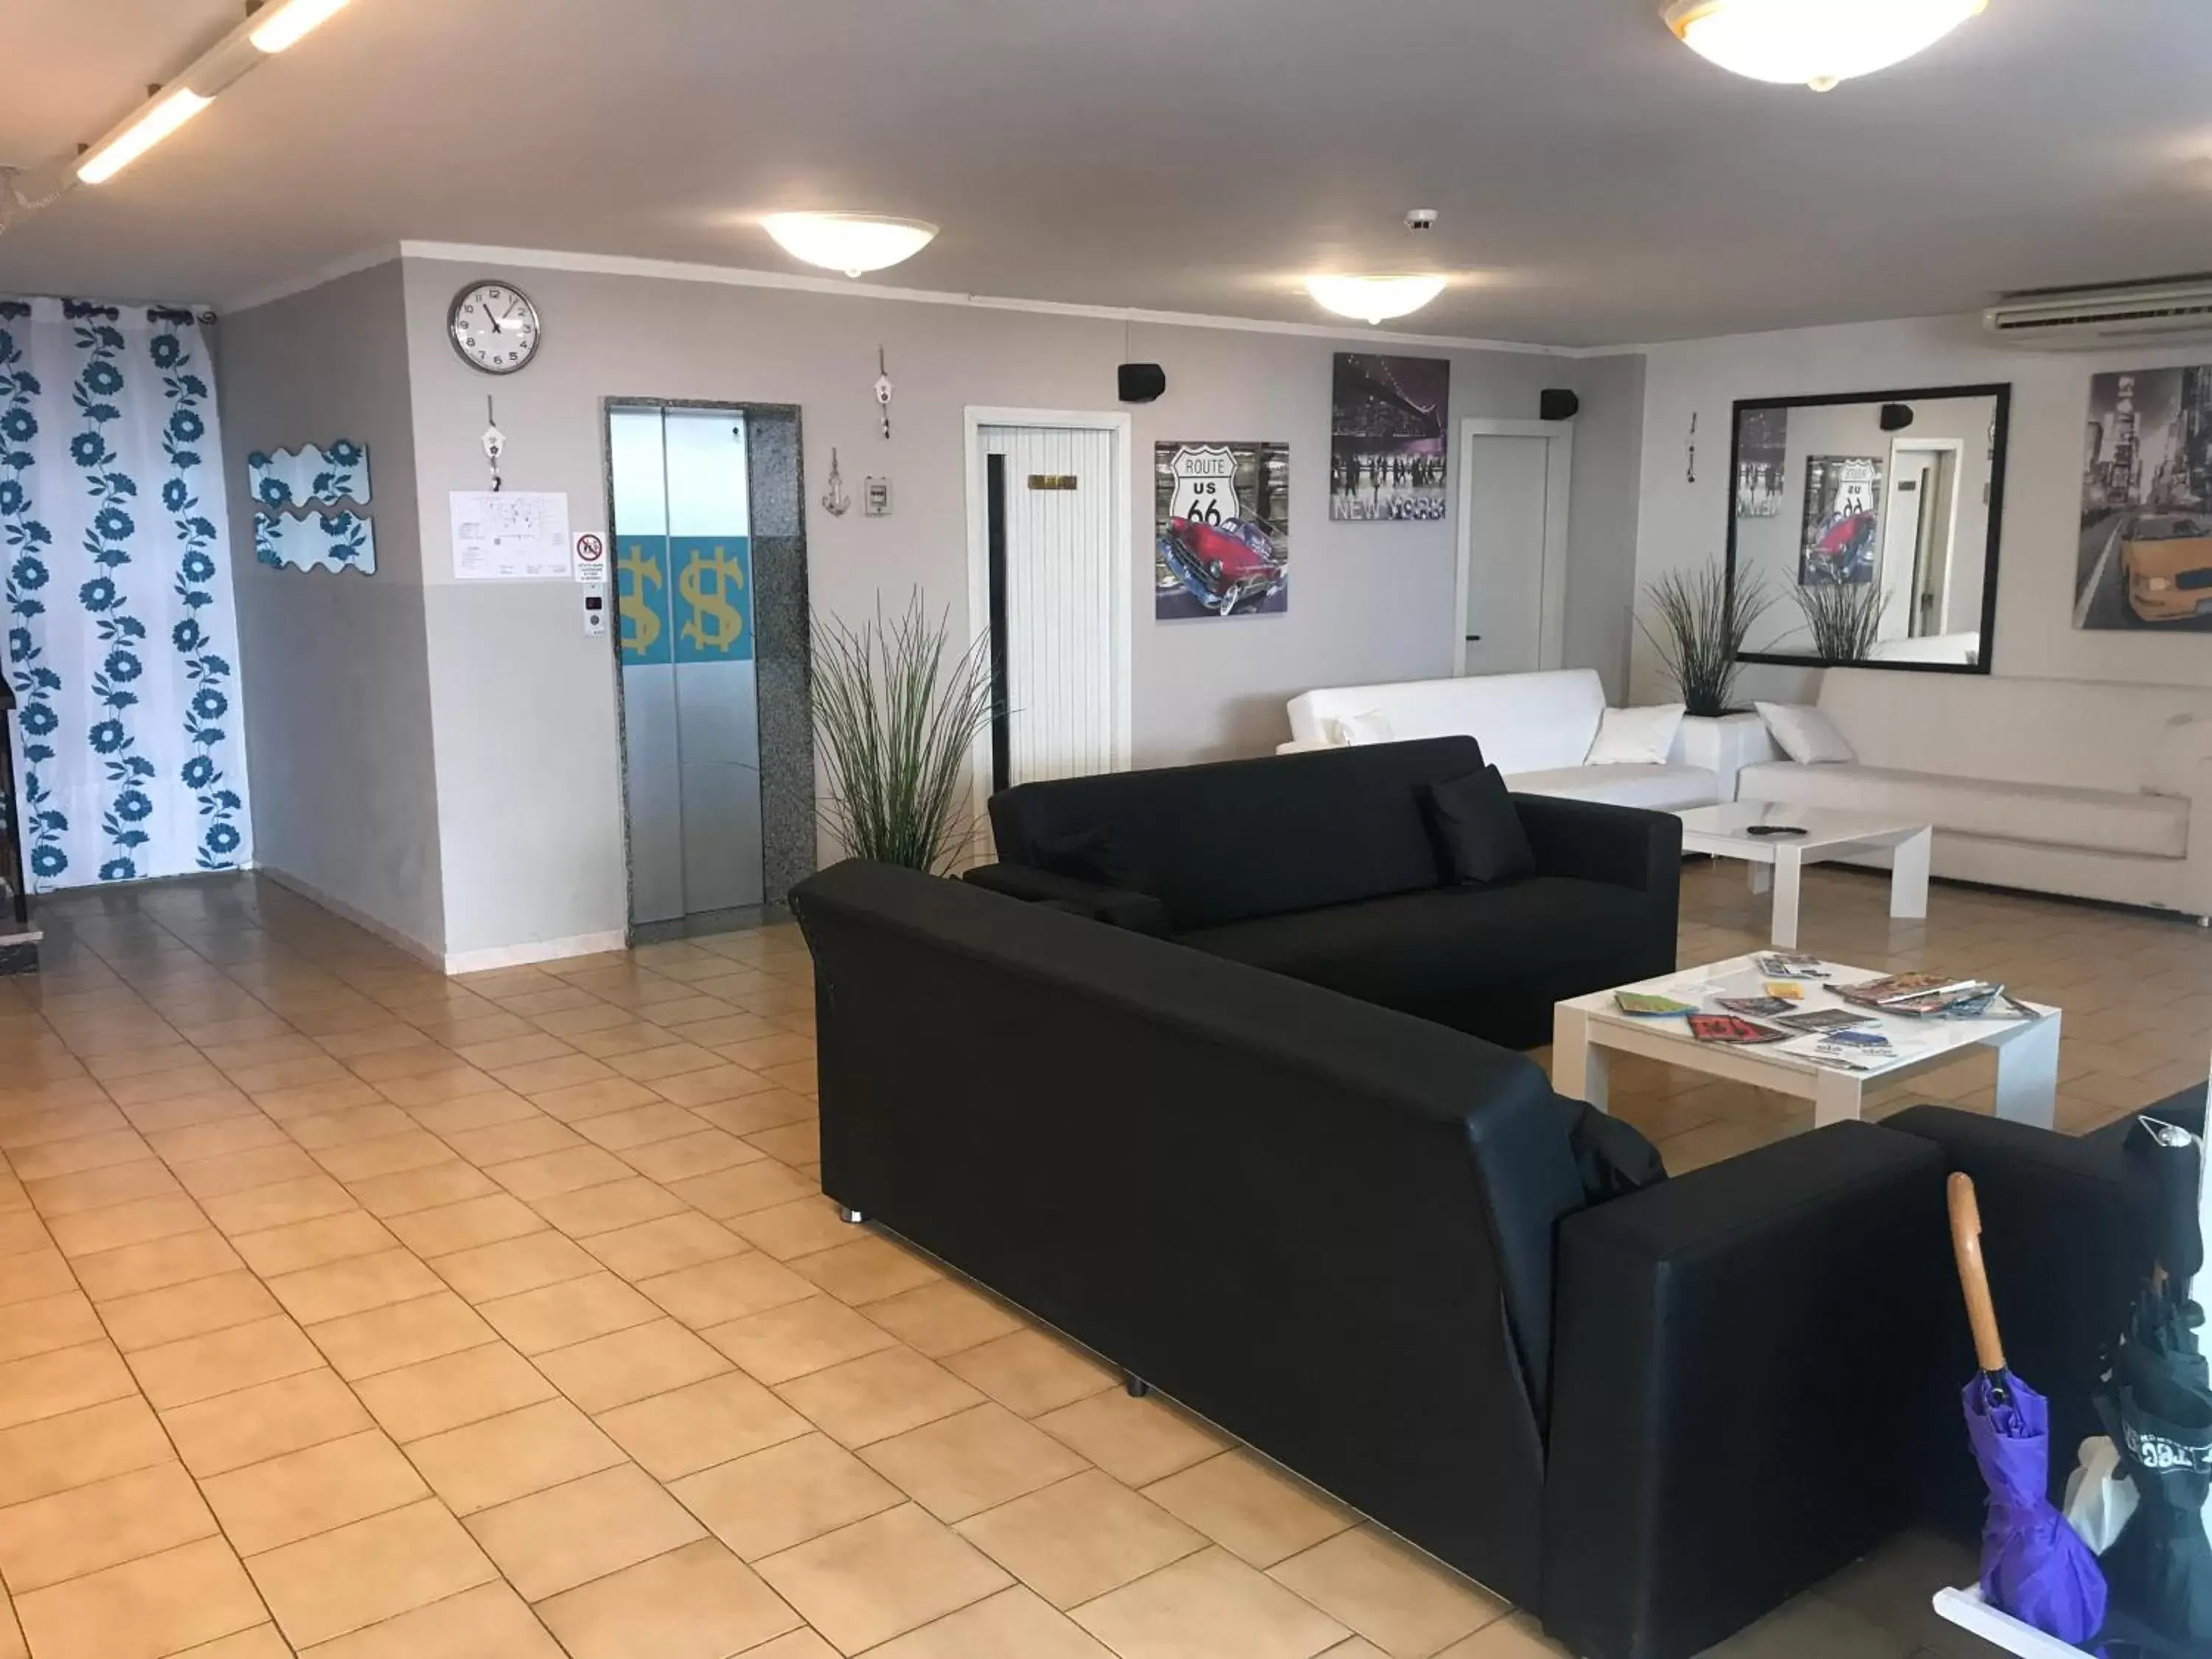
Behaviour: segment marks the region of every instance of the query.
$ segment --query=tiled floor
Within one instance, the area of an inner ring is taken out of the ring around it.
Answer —
[[[0,990],[0,1659],[812,1659],[865,1651],[885,1659],[1530,1659],[1553,1651],[1500,1604],[1162,1403],[1128,1399],[1110,1373],[887,1241],[842,1225],[817,1189],[808,963],[787,927],[449,982],[273,885],[231,878],[52,902],[46,975]],[[1875,883],[1823,871],[1807,884],[1808,944],[1875,967],[1930,960],[1972,966],[2068,1007],[2063,1115],[2077,1128],[2202,1077],[2212,1010],[2212,941],[2183,924],[1943,889],[1925,927],[1889,924]],[[1974,1650],[1924,1614],[1926,1589],[1966,1570],[1944,1546],[1909,1540],[1729,1644],[1736,1655],[1880,1659]],[[1678,1170],[1799,1127],[1802,1115],[1746,1090],[1625,1066],[1619,1107],[1661,1138]],[[1686,962],[1756,945],[1762,909],[1725,866],[1687,873]],[[1985,1102],[1990,1077],[1969,1061],[1932,1080],[1934,1093]]]

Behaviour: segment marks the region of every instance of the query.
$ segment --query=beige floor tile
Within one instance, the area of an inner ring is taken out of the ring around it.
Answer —
[[[1054,1435],[1123,1483],[1139,1487],[1200,1462],[1229,1445],[1224,1437],[1157,1398],[1133,1398],[1123,1389],[1110,1389],[1036,1418],[1037,1426]],[[870,1317],[883,1320],[883,1305],[870,1309]]]
[[[1207,1547],[1205,1537],[1103,1474],[1090,1470],[962,1522],[957,1529],[1056,1607],[1069,1608]]]
[[[194,1200],[180,1195],[153,1198],[75,1214],[50,1218],[47,1225],[54,1243],[65,1256],[74,1259],[204,1229],[208,1219]]]
[[[588,1055],[574,1052],[513,1066],[495,1068],[494,1073],[506,1086],[526,1095],[615,1078],[615,1073],[605,1064]]]
[[[1255,1570],[1218,1549],[1191,1556],[1078,1607],[1071,1616],[1123,1659],[1310,1659],[1351,1635],[1342,1626]]]
[[[415,1212],[496,1194],[501,1189],[487,1175],[462,1161],[454,1161],[376,1176],[353,1183],[351,1190],[362,1206],[380,1218],[390,1222]]]
[[[52,1417],[129,1395],[137,1391],[129,1369],[113,1346],[104,1340],[29,1357],[0,1365],[0,1430]]]
[[[695,1109],[702,1118],[735,1135],[748,1135],[772,1127],[810,1119],[817,1115],[814,1101],[785,1090],[770,1089],[740,1098],[714,1103]]]
[[[817,1196],[727,1218],[727,1224],[757,1248],[781,1261],[814,1253],[851,1241],[854,1234],[828,1199]]]
[[[0,1505],[12,1505],[168,1461],[175,1455],[154,1412],[135,1391],[127,1396],[0,1431]]]
[[[701,1334],[758,1381],[778,1386],[844,1362],[892,1346],[895,1340],[856,1313],[827,1297],[812,1297],[702,1330]]]
[[[601,1273],[599,1262],[561,1233],[547,1230],[461,1250],[434,1259],[437,1275],[471,1303],[478,1304]]]
[[[303,1651],[303,1659],[564,1659],[561,1649],[520,1598],[501,1581],[468,1589]]]
[[[805,1627],[746,1652],[741,1659],[839,1659],[836,1651],[816,1632]]]
[[[652,1086],[665,1097],[682,1106],[697,1108],[760,1093],[774,1086],[755,1072],[732,1063],[718,1060],[712,1065],[655,1079]]]
[[[824,1291],[851,1305],[862,1306],[943,1280],[943,1273],[915,1253],[879,1237],[863,1237],[821,1252],[793,1259],[787,1265]]]
[[[483,1511],[468,1518],[468,1528],[525,1599],[534,1602],[659,1554],[705,1535],[698,1522],[648,1475],[626,1463]]]
[[[950,1369],[1021,1415],[1033,1418],[1098,1392],[1121,1381],[1116,1374],[1068,1345],[1040,1331],[1023,1329],[951,1356],[945,1362]]]
[[[655,1305],[615,1276],[603,1271],[562,1283],[486,1303],[481,1311],[502,1336],[525,1355],[534,1355],[644,1323],[659,1316]]]
[[[241,1270],[112,1300],[103,1304],[100,1313],[113,1341],[126,1353],[270,1318],[283,1312],[276,1299],[252,1273]]]
[[[0,1363],[100,1340],[104,1334],[101,1321],[89,1300],[74,1288],[62,1294],[17,1303],[0,1310]]]
[[[177,1165],[175,1172],[181,1187],[197,1199],[208,1200],[267,1186],[312,1178],[321,1171],[313,1160],[296,1146],[263,1146]]]
[[[80,1287],[67,1260],[50,1247],[7,1256],[0,1277],[0,1307],[12,1306],[22,1301],[41,1300],[70,1293]]]
[[[729,1372],[602,1412],[597,1424],[655,1479],[671,1481],[807,1433],[811,1425],[767,1389],[742,1374]]]
[[[309,1176],[221,1195],[203,1201],[208,1218],[230,1237],[343,1212],[357,1207],[351,1194],[334,1178],[320,1173]]]
[[[824,1436],[809,1433],[677,1480],[670,1486],[674,1494],[731,1549],[750,1562],[786,1550],[827,1532],[898,1505],[904,1500],[898,1490]]]
[[[268,1614],[228,1543],[216,1536],[22,1595],[16,1601],[16,1613],[37,1659],[161,1659],[267,1621]]]
[[[817,1182],[764,1156],[756,1161],[708,1175],[672,1181],[671,1189],[704,1213],[726,1222],[742,1216],[771,1209],[809,1197],[817,1192]]]
[[[501,1187],[526,1202],[631,1176],[634,1171],[613,1154],[596,1146],[580,1146],[566,1151],[540,1155],[494,1166],[488,1172]]]
[[[556,1392],[534,1367],[503,1343],[495,1341],[365,1378],[356,1386],[360,1399],[386,1431],[403,1444],[556,1397]]]
[[[1276,1565],[1270,1575],[1397,1659],[1426,1659],[1441,1649],[1505,1615],[1510,1607],[1453,1572],[1370,1526],[1360,1525]]]
[[[420,1255],[433,1261],[449,1255],[545,1230],[545,1222],[526,1205],[508,1194],[498,1192],[391,1218],[387,1224],[397,1237]]]
[[[714,1173],[757,1161],[766,1156],[744,1141],[721,1130],[705,1127],[693,1115],[690,1130],[675,1137],[623,1150],[620,1155],[641,1173],[655,1181],[668,1183]]]
[[[216,1532],[216,1522],[183,1465],[172,1459],[0,1510],[0,1569],[11,1592],[17,1595],[177,1547]]]
[[[724,1227],[698,1212],[688,1208],[669,1215],[591,1237],[584,1247],[604,1265],[634,1284],[687,1267],[744,1253],[750,1248]]]
[[[585,1411],[597,1414],[728,1371],[731,1364],[719,1352],[676,1322],[664,1318],[538,1355],[536,1363],[549,1378]]]
[[[1530,1615],[1516,1614],[1492,1624],[1444,1650],[1437,1659],[1573,1659],[1566,1649],[1545,1638],[1536,1620]]]
[[[817,1630],[847,1653],[857,1653],[1007,1587],[1012,1582],[1002,1570],[921,1510],[908,1504],[840,1528],[756,1563],[762,1577]]]
[[[534,1209],[549,1222],[574,1237],[582,1239],[681,1212],[685,1206],[681,1200],[665,1188],[641,1176],[634,1176],[532,1201]]]
[[[235,1549],[249,1557],[313,1534],[404,1506],[428,1496],[428,1491],[407,1458],[380,1430],[370,1430],[267,1460],[204,1480],[205,1494]]]
[[[1146,1487],[1143,1494],[1246,1561],[1261,1567],[1267,1567],[1351,1527],[1356,1516],[1248,1451],[1231,1450]]]
[[[669,1103],[653,1103],[585,1119],[577,1130],[587,1141],[618,1154],[706,1131],[700,1121],[682,1107]]]
[[[410,1443],[408,1452],[436,1492],[457,1514],[470,1515],[623,1463],[622,1450],[569,1402],[554,1398]]]
[[[464,1300],[447,1291],[319,1324],[308,1333],[343,1378],[353,1382],[410,1364],[492,1341],[495,1333]]]
[[[159,1131],[145,1137],[156,1153],[173,1166],[239,1152],[293,1144],[285,1131],[273,1121],[256,1111],[248,1114]]]
[[[778,1385],[778,1393],[816,1425],[848,1446],[862,1447],[969,1408],[982,1400],[976,1390],[938,1364],[899,1345],[808,1374]]]
[[[269,1288],[293,1316],[304,1324],[312,1324],[434,1293],[442,1288],[441,1280],[410,1251],[398,1248],[331,1263],[270,1279]]]
[[[818,1301],[807,1280],[765,1255],[748,1251],[639,1281],[637,1288],[667,1312],[700,1331],[810,1297]]]
[[[821,1155],[818,1122],[811,1118],[755,1132],[746,1137],[749,1143],[769,1155],[794,1167],[817,1163]]]
[[[866,1316],[927,1356],[939,1358],[1023,1328],[1021,1319],[1001,1304],[965,1285],[940,1277],[920,1286],[866,1304]]]
[[[654,1103],[661,1098],[646,1085],[621,1077],[541,1091],[532,1097],[537,1108],[570,1125],[592,1116]]]
[[[39,1213],[49,1219],[126,1203],[177,1194],[185,1190],[167,1165],[142,1150],[137,1160],[38,1180],[16,1171]],[[80,1144],[73,1141],[60,1144],[66,1146]]]
[[[995,1403],[988,1402],[866,1447],[859,1454],[869,1464],[939,1519],[951,1523],[1066,1479],[1088,1467],[1079,1456]]]
[[[234,1241],[237,1251],[256,1272],[269,1279],[392,1249],[396,1242],[392,1233],[366,1211],[355,1210],[242,1236]]]
[[[360,1433],[374,1425],[352,1391],[328,1368],[319,1368],[210,1398],[165,1413],[162,1420],[188,1470],[203,1480],[263,1461]]]
[[[191,1649],[176,1656],[174,1659],[294,1659],[293,1651],[272,1623],[265,1623]]]
[[[453,1144],[456,1135],[512,1121],[540,1119],[544,1115],[528,1100],[497,1086],[495,1081],[490,1090],[454,1100],[410,1107],[407,1111],[417,1124]]]
[[[724,1659],[798,1626],[798,1616],[755,1572],[711,1537],[698,1540],[559,1595],[539,1605],[538,1613],[573,1659]]]
[[[354,1182],[438,1166],[455,1160],[455,1153],[442,1141],[410,1124],[403,1132],[321,1150],[313,1155],[325,1170],[343,1182]]]
[[[1024,1587],[1016,1586],[949,1614],[872,1650],[870,1659],[1111,1659],[1110,1653],[1073,1622]]]
[[[459,1155],[480,1166],[522,1159],[572,1149],[584,1144],[573,1130],[532,1108],[529,1115],[465,1131],[446,1133],[442,1138]]]
[[[491,1581],[496,1571],[459,1523],[435,1500],[428,1500],[307,1538],[246,1561],[247,1568],[285,1637],[298,1648],[307,1648]]]
[[[482,1095],[507,1093],[498,1080],[461,1062],[428,1071],[394,1070],[387,1065],[376,1067],[387,1074],[370,1079],[380,1094],[395,1103],[411,1109],[447,1103]]]
[[[322,1360],[315,1347],[289,1317],[278,1316],[147,1349],[128,1356],[128,1362],[147,1398],[157,1409],[165,1410],[320,1367]]]
[[[18,1178],[28,1183],[43,1182],[59,1176],[140,1161],[147,1158],[150,1148],[134,1128],[118,1128],[92,1135],[26,1148],[11,1155],[9,1161]]]

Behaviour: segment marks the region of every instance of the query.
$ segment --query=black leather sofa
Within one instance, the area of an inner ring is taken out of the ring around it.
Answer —
[[[1481,750],[1473,738],[1455,737],[1019,785],[988,803],[1000,862],[969,872],[967,879],[1002,894],[1045,902],[1319,985],[1521,1048],[1550,1042],[1553,1004],[1565,998],[1669,972],[1674,968],[1681,830],[1674,815],[1536,796],[1512,798],[1538,861],[1533,878],[1493,887],[1445,886],[1421,801],[1422,787],[1483,770]]]
[[[1839,1569],[1913,1519],[1920,1497],[1928,1366],[1957,1294],[1948,1275],[1942,1150],[1931,1139],[1850,1122],[1607,1201],[1587,1152],[1588,1108],[1560,1099],[1527,1057],[1405,1013],[1041,905],[879,866],[847,862],[800,884],[792,896],[817,965],[823,1188],[1526,1608],[1585,1659],[1686,1659]]]

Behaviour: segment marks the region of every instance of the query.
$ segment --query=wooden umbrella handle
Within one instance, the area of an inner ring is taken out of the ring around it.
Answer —
[[[1978,1362],[1983,1372],[1997,1373],[2006,1370],[2005,1357],[1981,1248],[1982,1227],[1976,1190],[1972,1178],[1964,1173],[1954,1173],[1949,1178],[1948,1193],[1954,1250]]]

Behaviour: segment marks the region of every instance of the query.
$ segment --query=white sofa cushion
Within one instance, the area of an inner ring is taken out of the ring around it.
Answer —
[[[1666,766],[1673,751],[1686,709],[1683,703],[1605,710],[1597,735],[1585,762],[1588,765],[1646,764]]]
[[[1510,791],[1587,800],[1661,811],[1678,811],[1714,805],[1717,800],[1716,773],[1700,767],[1633,763],[1606,763],[1509,775],[1504,778]]]
[[[1332,719],[1327,723],[1329,737],[1338,745],[1352,746],[1389,743],[1395,740],[1396,734],[1388,715],[1378,710],[1369,710]]]
[[[1760,702],[1753,705],[1779,747],[1795,762],[1808,764],[1851,763],[1859,757],[1835,725],[1818,708]]]
[[[1577,670],[1513,675],[1480,676],[1401,684],[1316,690],[1291,700],[1288,708],[1293,740],[1311,744],[1334,742],[1328,722],[1357,714],[1380,713],[1399,741],[1467,734],[1480,741],[1486,758],[1505,774],[1582,765],[1590,749],[1607,705],[1602,682],[1594,670]]]
[[[2149,793],[2179,798],[2192,796],[2197,769],[2212,756],[2212,717],[2184,713],[2172,715],[2162,723],[2145,789]]]
[[[2162,795],[1992,781],[1847,763],[1771,763],[1745,768],[1739,775],[1738,799],[1893,815],[1908,823],[1926,823],[1944,832],[2141,856],[2178,859],[2186,857],[2191,802]]]

